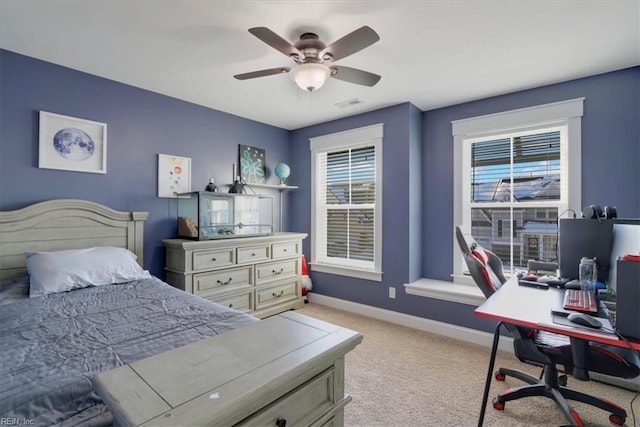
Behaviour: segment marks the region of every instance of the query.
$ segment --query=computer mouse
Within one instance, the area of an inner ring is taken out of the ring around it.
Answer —
[[[547,282],[549,286],[552,286],[560,288],[565,288],[565,285],[571,280],[564,278],[552,278],[547,281]]]
[[[583,313],[572,313],[567,316],[567,319],[571,322],[580,325],[592,328],[597,329],[602,327],[602,323],[597,319],[587,314]]]
[[[581,284],[579,280],[572,280],[570,281],[565,283],[564,286],[565,289],[581,289]]]

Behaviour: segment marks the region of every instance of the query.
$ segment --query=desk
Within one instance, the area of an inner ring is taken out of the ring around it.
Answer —
[[[483,398],[482,406],[478,426],[482,425],[492,376],[500,333],[499,332],[500,327],[503,323],[507,323],[551,332],[575,338],[626,348],[630,345],[636,350],[640,351],[640,341],[629,341],[629,344],[613,335],[586,329],[582,327],[571,327],[553,323],[553,317],[551,310],[562,308],[564,290],[551,287],[546,290],[518,285],[515,276],[510,279],[484,303],[474,311],[477,316],[495,320],[499,322],[495,330],[492,350]]]

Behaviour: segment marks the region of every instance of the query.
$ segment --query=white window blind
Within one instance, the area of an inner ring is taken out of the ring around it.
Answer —
[[[327,257],[374,262],[374,255],[375,187],[376,183],[375,164],[375,150],[373,146],[367,146],[361,148],[344,150],[321,154],[319,161],[320,173],[325,179],[321,196],[319,207],[325,214],[327,238],[325,250]]]
[[[312,270],[327,272],[379,281],[381,277],[381,232],[382,124],[367,127],[311,139],[313,184],[312,185]]]

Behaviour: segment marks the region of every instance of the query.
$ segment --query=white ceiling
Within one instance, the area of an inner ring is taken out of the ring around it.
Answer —
[[[576,1],[555,0],[363,1],[204,1],[152,0],[84,1],[50,0],[28,1],[0,0],[0,47],[54,63],[286,129],[294,129],[409,101],[422,111],[634,66],[640,65],[640,0]],[[381,82],[371,88],[331,79],[313,95],[299,90],[287,74],[240,81],[232,75],[261,69],[294,65],[293,61],[250,34],[246,29],[264,25],[294,44],[302,32],[315,31],[327,45],[363,25],[373,27],[382,40],[336,64],[358,68],[382,75]],[[362,104],[339,109],[335,104],[357,98]]]

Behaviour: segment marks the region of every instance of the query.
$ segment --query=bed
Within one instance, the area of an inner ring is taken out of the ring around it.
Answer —
[[[54,200],[40,203],[19,210],[0,213],[0,379],[0,419],[5,423],[39,425],[111,425],[114,418],[95,390],[93,380],[97,374],[258,321],[253,317],[178,290],[152,276],[122,283],[86,287],[29,298],[30,283],[25,253],[60,251],[97,247],[123,248],[136,255],[138,264],[143,266],[143,225],[147,212],[119,212],[93,202],[78,200]]]
[[[0,424],[78,426],[139,425],[182,425],[237,426],[276,425],[343,426],[344,407],[352,398],[344,392],[344,356],[362,341],[361,334],[296,313],[283,313],[261,320],[177,289],[143,271],[143,225],[148,213],[117,211],[93,202],[72,199],[46,201],[14,211],[0,212]]]

